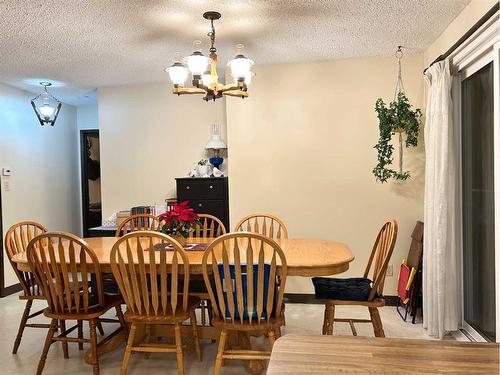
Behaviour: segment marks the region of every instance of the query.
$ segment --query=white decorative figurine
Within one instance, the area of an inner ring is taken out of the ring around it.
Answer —
[[[212,172],[214,177],[221,177],[223,176],[223,172],[217,168],[215,167],[214,167]]]

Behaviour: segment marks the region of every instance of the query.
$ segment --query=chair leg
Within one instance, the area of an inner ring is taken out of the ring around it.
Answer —
[[[279,339],[282,335],[281,331],[281,327],[276,327],[275,330],[275,335],[276,339]]]
[[[30,312],[33,302],[32,300],[27,300],[26,303],[25,307],[20,323],[17,336],[16,337],[13,348],[12,353],[12,354],[16,354],[18,350],[21,340]]]
[[[324,321],[323,328],[323,332],[322,330],[323,335],[333,335],[334,314],[335,312],[335,305],[331,303],[327,303],[325,306]]]
[[[128,334],[128,327],[125,320],[121,306],[122,305],[118,305],[116,308],[116,314],[120,322],[120,324],[124,332],[125,339],[127,342]]]
[[[275,341],[276,341],[275,332],[274,330],[270,330],[268,334],[268,338],[270,346],[270,350],[272,351]]]
[[[97,334],[96,329],[98,324],[98,320],[97,319],[93,319],[89,321],[90,331],[90,339],[91,343],[92,357],[93,375],[99,375],[99,363],[97,347]]]
[[[203,326],[207,325],[206,324],[206,317],[207,313],[206,308],[206,302],[205,300],[201,300],[200,306],[201,324]]]
[[[69,358],[68,348],[68,344],[66,341],[62,341],[63,355],[65,359]],[[66,327],[65,320],[60,320],[60,331],[62,335],[66,330]]]
[[[370,316],[371,318],[375,337],[385,337],[385,335],[380,317],[379,313],[378,308],[374,307],[369,307]]]
[[[219,375],[223,360],[223,353],[224,353],[227,336],[227,331],[224,329],[222,329],[220,335],[218,349],[216,360],[214,368],[214,375]]]
[[[132,323],[128,337],[127,344],[125,351],[120,373],[122,375],[126,375],[129,361],[135,337],[137,327],[135,323]]]
[[[199,361],[202,361],[202,354],[199,340],[197,323],[196,320],[196,313],[194,309],[193,309],[191,313],[190,319],[193,333],[193,337],[197,356]]]
[[[97,319],[96,324],[97,329],[98,329],[101,336],[104,336],[105,334],[102,324],[102,322],[101,321]]]
[[[39,362],[36,373],[36,375],[41,375],[45,364],[46,359],[54,334],[57,329],[58,325],[57,323],[58,323],[57,319],[52,319],[51,324],[51,325],[47,334],[44,346]]]
[[[184,375],[183,351],[182,346],[182,340],[180,324],[176,322],[175,327],[175,340],[176,348],[177,360],[178,374],[180,375]]]
[[[78,320],[77,322],[78,328],[78,337],[79,339],[83,339],[83,322],[82,320]],[[83,342],[79,342],[78,345],[79,350],[83,350]]]
[[[147,324],[145,326],[145,337],[144,339],[145,343],[150,343],[151,341],[151,325]],[[151,355],[151,352],[145,352],[144,355],[145,359],[149,359]]]

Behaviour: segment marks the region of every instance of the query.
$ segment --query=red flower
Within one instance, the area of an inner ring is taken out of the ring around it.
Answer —
[[[158,217],[164,224],[162,229],[165,233],[170,232],[174,230],[181,233],[186,236],[189,232],[192,226],[199,225],[199,216],[195,213],[193,209],[188,206],[189,202],[186,201],[173,206],[171,210],[160,215]]]

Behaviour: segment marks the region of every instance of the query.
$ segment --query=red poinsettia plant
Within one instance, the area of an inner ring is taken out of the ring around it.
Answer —
[[[186,201],[172,206],[171,210],[157,216],[162,224],[161,232],[171,236],[180,235],[185,238],[200,224],[199,216],[195,213],[193,209],[188,207],[189,201]]]

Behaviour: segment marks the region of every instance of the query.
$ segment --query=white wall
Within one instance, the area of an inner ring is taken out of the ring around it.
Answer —
[[[410,236],[415,223],[423,218],[423,149],[406,151],[406,168],[410,169],[413,178],[406,182],[381,184],[375,181],[372,170],[376,163],[376,152],[373,147],[378,141],[378,120],[374,110],[376,98],[392,101],[396,79],[396,63],[394,57],[384,58],[380,57],[297,64],[289,64],[258,66],[255,79],[250,87],[248,100],[227,100],[228,140],[229,144],[230,210],[232,223],[247,213],[263,211],[274,213],[284,220],[292,238],[315,238],[336,240],[348,244],[356,257],[349,271],[341,276],[362,275],[377,232],[387,218],[395,218],[399,225],[398,239],[391,263],[394,267],[394,276],[387,278],[385,292],[389,295],[395,295],[399,263],[406,257],[410,243]],[[421,107],[423,92],[423,55],[412,55],[403,58],[403,77],[406,90],[413,105]],[[312,283],[307,278],[292,278],[287,284],[288,292],[313,293]]]
[[[98,116],[98,107],[97,102],[89,105],[81,106],[77,106],[77,126],[79,130],[90,130],[99,129]]]
[[[50,230],[60,230],[74,232],[78,230],[78,196],[77,154],[74,147],[77,143],[76,118],[76,109],[69,105],[64,104],[54,127],[46,126],[40,127],[29,101],[34,95],[0,84],[0,168],[9,166],[12,170],[12,177],[2,177],[2,214],[4,234],[11,225],[22,220],[31,219],[41,222]],[[5,286],[10,286],[18,282],[6,258],[5,262]],[[5,182],[10,183],[10,191],[6,191]]]
[[[171,94],[171,83],[155,83],[102,88],[98,90],[99,121],[101,156],[101,179],[104,219],[119,210],[128,210],[131,206],[164,202],[166,197],[175,197],[175,177],[186,176],[188,172],[199,159],[205,155],[204,147],[210,137],[211,123],[218,120],[225,130],[225,98],[214,102],[204,102],[199,95],[176,96]]]

